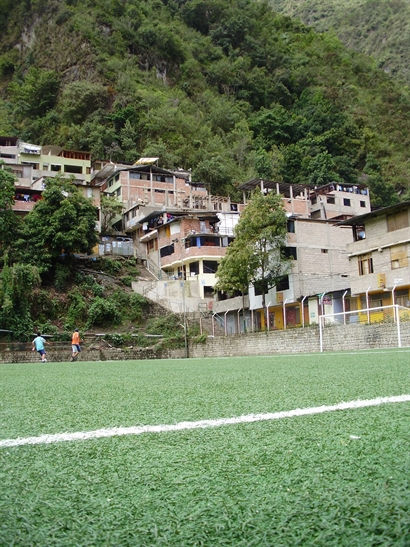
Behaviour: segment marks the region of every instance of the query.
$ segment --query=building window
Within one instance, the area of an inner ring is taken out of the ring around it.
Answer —
[[[363,240],[366,238],[365,230],[365,226],[355,225],[353,227],[353,237],[354,241],[358,241]]]
[[[199,273],[199,262],[193,262],[189,264],[190,275],[198,275]]]
[[[322,254],[327,254],[328,253],[328,249],[324,248],[322,248],[321,251]]]
[[[335,197],[333,196],[327,196],[326,200],[328,204],[335,204]]]
[[[216,272],[218,268],[218,262],[216,261],[203,260],[203,272],[206,273],[216,273]]]
[[[350,206],[351,204],[351,200],[347,198],[344,198],[343,201],[343,205],[346,206]]]
[[[360,203],[360,207],[366,207],[366,202],[361,200]]]
[[[313,205],[317,203],[317,197],[315,196],[314,195],[311,199],[311,204]]]
[[[255,296],[259,296],[264,294],[264,284],[261,282],[256,281],[254,284],[254,292]]]
[[[387,228],[388,232],[408,227],[409,225],[408,211],[404,210],[392,215],[387,215]]]
[[[281,277],[276,285],[276,289],[277,291],[281,291],[288,290],[289,288],[289,279],[288,275],[286,275]]]
[[[51,171],[52,171],[56,172],[61,171],[61,165],[57,165],[51,164]]]
[[[206,298],[210,298],[214,296],[214,291],[213,287],[209,286],[204,286],[204,297]]]
[[[293,220],[287,220],[287,232],[290,233],[295,233],[295,221]]]
[[[161,258],[164,257],[171,255],[174,253],[174,244],[171,244],[160,249],[160,256]]]
[[[366,255],[361,255],[358,257],[358,261],[359,275],[365,275],[370,274],[374,272],[373,267],[373,260],[371,256],[371,254],[364,254]]]
[[[405,307],[409,307],[410,305],[409,291],[406,289],[402,290],[400,290],[395,293],[395,303],[401,306]]]
[[[295,260],[297,260],[297,248],[295,247],[285,247],[283,250],[283,255],[287,258],[292,258]]]
[[[396,269],[409,266],[408,265],[407,247],[404,245],[398,245],[400,246],[395,246],[390,249],[391,261],[391,269]]]
[[[64,172],[67,173],[83,174],[83,170],[82,166],[70,165],[64,165]]]

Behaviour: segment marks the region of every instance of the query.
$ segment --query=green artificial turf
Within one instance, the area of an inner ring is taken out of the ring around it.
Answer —
[[[372,545],[405,545],[409,543],[408,496],[407,486],[409,403],[400,403],[356,410],[200,430],[163,433],[0,449],[0,545]],[[169,424],[184,420],[198,420],[337,403],[343,401],[409,393],[409,353],[405,351],[386,351],[366,353],[107,363],[55,363],[0,366],[1,392],[1,438],[144,424]]]

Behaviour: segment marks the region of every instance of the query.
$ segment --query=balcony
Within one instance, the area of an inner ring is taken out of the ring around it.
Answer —
[[[187,249],[178,249],[172,253],[168,255],[160,257],[161,267],[174,266],[181,262],[185,262],[191,259],[209,257],[221,258],[225,256],[226,252],[226,248],[218,246],[211,246],[205,247],[191,247]]]

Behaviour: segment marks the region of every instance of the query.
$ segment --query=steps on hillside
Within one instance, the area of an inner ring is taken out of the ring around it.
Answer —
[[[138,280],[141,281],[157,281],[157,278],[147,269],[145,265],[142,264],[138,264],[139,273]]]

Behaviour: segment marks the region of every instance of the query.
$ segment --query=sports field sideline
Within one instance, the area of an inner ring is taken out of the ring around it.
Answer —
[[[409,500],[406,480],[408,472],[410,351],[405,349],[368,352],[209,359],[0,365],[1,392],[0,477],[0,545],[404,545],[409,543]],[[88,435],[103,430],[105,435]]]

